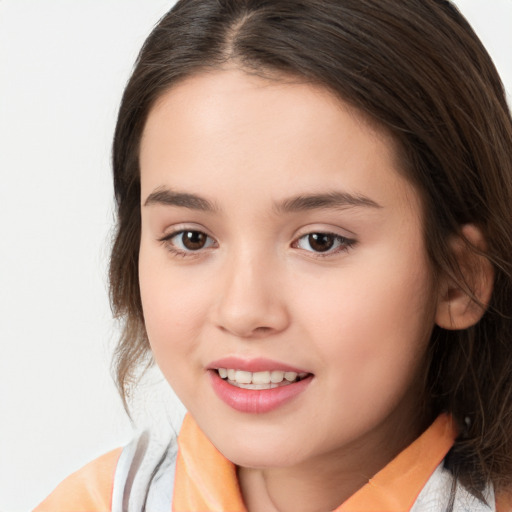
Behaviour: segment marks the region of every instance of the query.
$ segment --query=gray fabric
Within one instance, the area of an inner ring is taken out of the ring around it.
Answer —
[[[112,512],[170,512],[172,508],[172,499],[177,451],[177,445],[176,438],[166,442],[146,432],[144,432],[123,449],[115,472],[113,489]]]
[[[485,494],[486,504],[476,498],[471,494],[462,486],[454,483],[454,479],[450,471],[444,468],[442,462],[436,469],[420,493],[410,512],[444,512],[448,510],[455,512],[495,512],[495,500],[494,493],[492,488],[487,489]],[[453,504],[453,508],[449,508],[451,499],[452,489],[455,484],[455,492]]]
[[[175,437],[169,442],[164,442],[146,432],[144,432],[123,449],[115,472],[113,493],[112,512],[171,512],[177,450],[177,442]],[[487,503],[483,503],[472,495],[459,484],[455,485],[453,508],[450,508],[451,497],[454,480],[450,472],[440,463],[420,493],[409,512],[445,512],[449,509],[453,512],[495,512],[495,500],[492,488],[488,489],[485,496]]]

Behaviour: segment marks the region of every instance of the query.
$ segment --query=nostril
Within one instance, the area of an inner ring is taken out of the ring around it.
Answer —
[[[266,326],[261,326],[253,327],[250,325],[241,325],[237,323],[233,322],[228,325],[220,325],[218,326],[223,332],[230,333],[241,339],[254,339],[263,338],[270,335],[274,332],[277,332],[278,330],[272,327]]]
[[[273,329],[270,327],[261,326],[263,327],[258,327],[254,329],[254,332],[266,333],[271,331]]]

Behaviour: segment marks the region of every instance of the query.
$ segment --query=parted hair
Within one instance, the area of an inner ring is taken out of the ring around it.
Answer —
[[[140,186],[139,147],[146,120],[155,101],[175,84],[197,73],[233,65],[248,72],[270,77],[289,76],[326,87],[392,135],[400,151],[400,171],[410,180],[422,198],[424,209],[424,231],[429,258],[436,275],[448,275],[471,296],[447,240],[461,233],[462,226],[471,223],[479,227],[486,241],[485,256],[494,268],[494,289],[485,314],[475,326],[460,331],[434,327],[425,365],[424,409],[431,420],[442,411],[452,414],[461,431],[446,461],[457,478],[477,496],[490,481],[500,490],[512,484],[512,123],[502,83],[489,55],[463,16],[446,0],[180,0],[158,23],[144,44],[122,98],[113,145],[113,170],[117,215],[117,223],[110,264],[110,292],[114,314],[122,320],[123,329],[113,358],[117,383],[126,407],[130,391],[152,359],[143,319],[138,277],[138,255],[140,240]]]

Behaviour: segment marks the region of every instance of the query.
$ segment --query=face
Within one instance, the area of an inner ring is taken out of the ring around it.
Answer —
[[[190,77],[163,95],[151,111],[143,135],[140,152],[142,229],[140,251],[140,286],[146,328],[155,359],[172,387],[215,446],[234,463],[250,467],[281,467],[343,459],[342,454],[383,451],[395,441],[403,444],[415,421],[419,399],[416,382],[434,322],[436,293],[424,246],[420,198],[410,183],[399,172],[393,141],[322,87],[298,83],[267,81],[232,69]]]

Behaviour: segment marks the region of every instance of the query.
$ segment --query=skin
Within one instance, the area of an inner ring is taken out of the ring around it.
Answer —
[[[400,171],[392,139],[365,121],[363,117],[319,86],[287,81],[270,81],[230,69],[196,75],[173,87],[152,108],[144,132],[140,152],[142,220],[139,272],[142,302],[148,336],[156,360],[162,372],[211,442],[237,466],[242,493],[250,511],[333,511],[419,434],[425,426],[420,416],[418,376],[435,319],[439,299],[424,245],[421,203],[418,193]],[[232,409],[214,394],[208,373],[209,363],[226,355],[248,359],[264,357],[312,372],[314,378],[303,392],[276,410],[261,414],[248,414]],[[335,192],[363,196],[374,205],[332,205],[287,212],[277,206],[291,197]],[[154,194],[164,190],[201,196],[214,206],[212,211],[161,203]],[[185,250],[179,232],[185,230],[207,234],[205,246],[197,251]],[[320,253],[309,244],[309,233],[335,233],[333,250]]]

